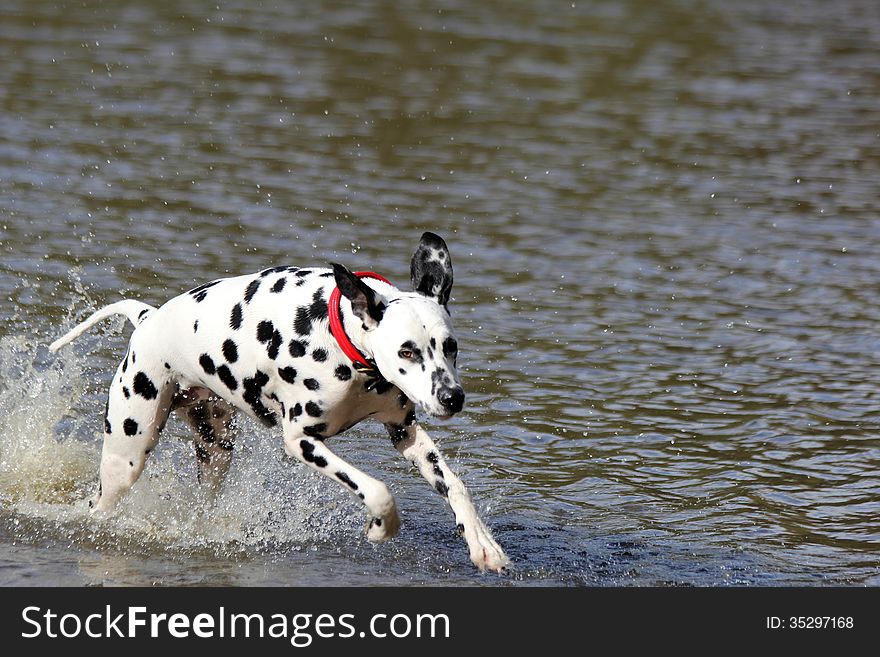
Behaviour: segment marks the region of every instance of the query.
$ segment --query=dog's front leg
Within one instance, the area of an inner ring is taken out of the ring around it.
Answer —
[[[471,560],[481,570],[504,572],[510,561],[477,514],[470,496],[463,483],[450,469],[432,440],[420,425],[414,423],[409,425],[386,424],[393,443],[400,453],[417,467],[422,475],[440,495],[446,498],[455,515],[458,531],[464,538],[468,546]]]
[[[395,502],[386,485],[349,464],[335,454],[318,438],[304,435],[293,422],[285,422],[284,433],[285,450],[287,454],[296,458],[325,475],[339,482],[347,488],[363,502],[368,512],[366,531],[367,538],[372,542],[381,542],[393,538],[399,531],[400,521]]]

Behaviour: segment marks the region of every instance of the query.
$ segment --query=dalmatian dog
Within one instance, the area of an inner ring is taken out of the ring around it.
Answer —
[[[271,427],[281,426],[286,453],[342,484],[363,502],[368,516],[366,535],[373,543],[396,536],[401,525],[395,502],[386,485],[346,462],[330,450],[325,440],[370,417],[384,424],[396,449],[413,464],[453,510],[458,533],[466,540],[472,562],[481,570],[503,572],[510,562],[476,512],[469,493],[416,419],[416,407],[437,418],[447,418],[461,411],[466,398],[457,371],[457,344],[447,308],[454,276],[447,243],[434,233],[424,233],[410,264],[413,292],[403,292],[378,275],[367,272],[354,273],[338,263],[326,268],[275,267],[256,274],[215,280],[174,298],[158,308],[132,299],[106,305],[49,347],[54,352],[109,315],[122,314],[135,326],[127,352],[113,377],[106,409],[98,491],[90,503],[93,512],[108,512],[137,480],[172,410],[192,428],[200,482],[215,493],[230,466],[235,437],[231,419],[238,410]]]

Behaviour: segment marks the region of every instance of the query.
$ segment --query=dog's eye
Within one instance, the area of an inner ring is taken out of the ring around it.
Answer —
[[[402,349],[398,352],[398,356],[402,359],[407,360],[412,360],[414,357],[414,352],[409,349]]]

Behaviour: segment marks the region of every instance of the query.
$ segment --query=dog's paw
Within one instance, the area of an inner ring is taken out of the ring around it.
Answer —
[[[468,541],[470,557],[475,566],[481,571],[491,571],[501,574],[509,572],[510,561],[498,543],[494,540],[485,527],[479,526],[473,530],[474,536]]]
[[[380,516],[373,516],[369,517],[366,528],[366,533],[367,539],[371,542],[377,543],[386,541],[396,536],[400,528],[400,519],[395,506],[393,502],[389,509]]]
[[[484,546],[476,551],[471,552],[471,559],[480,571],[490,571],[502,574],[507,573],[510,565],[510,561],[498,544]]]

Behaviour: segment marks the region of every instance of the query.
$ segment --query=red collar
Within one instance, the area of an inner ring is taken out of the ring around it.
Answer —
[[[337,285],[331,293],[328,305],[329,320],[331,333],[347,357],[357,366],[370,370],[375,368],[374,364],[369,361],[353,344],[345,332],[340,311],[341,291]],[[391,285],[389,281],[380,275],[368,271],[352,272],[360,278],[376,279]]]

